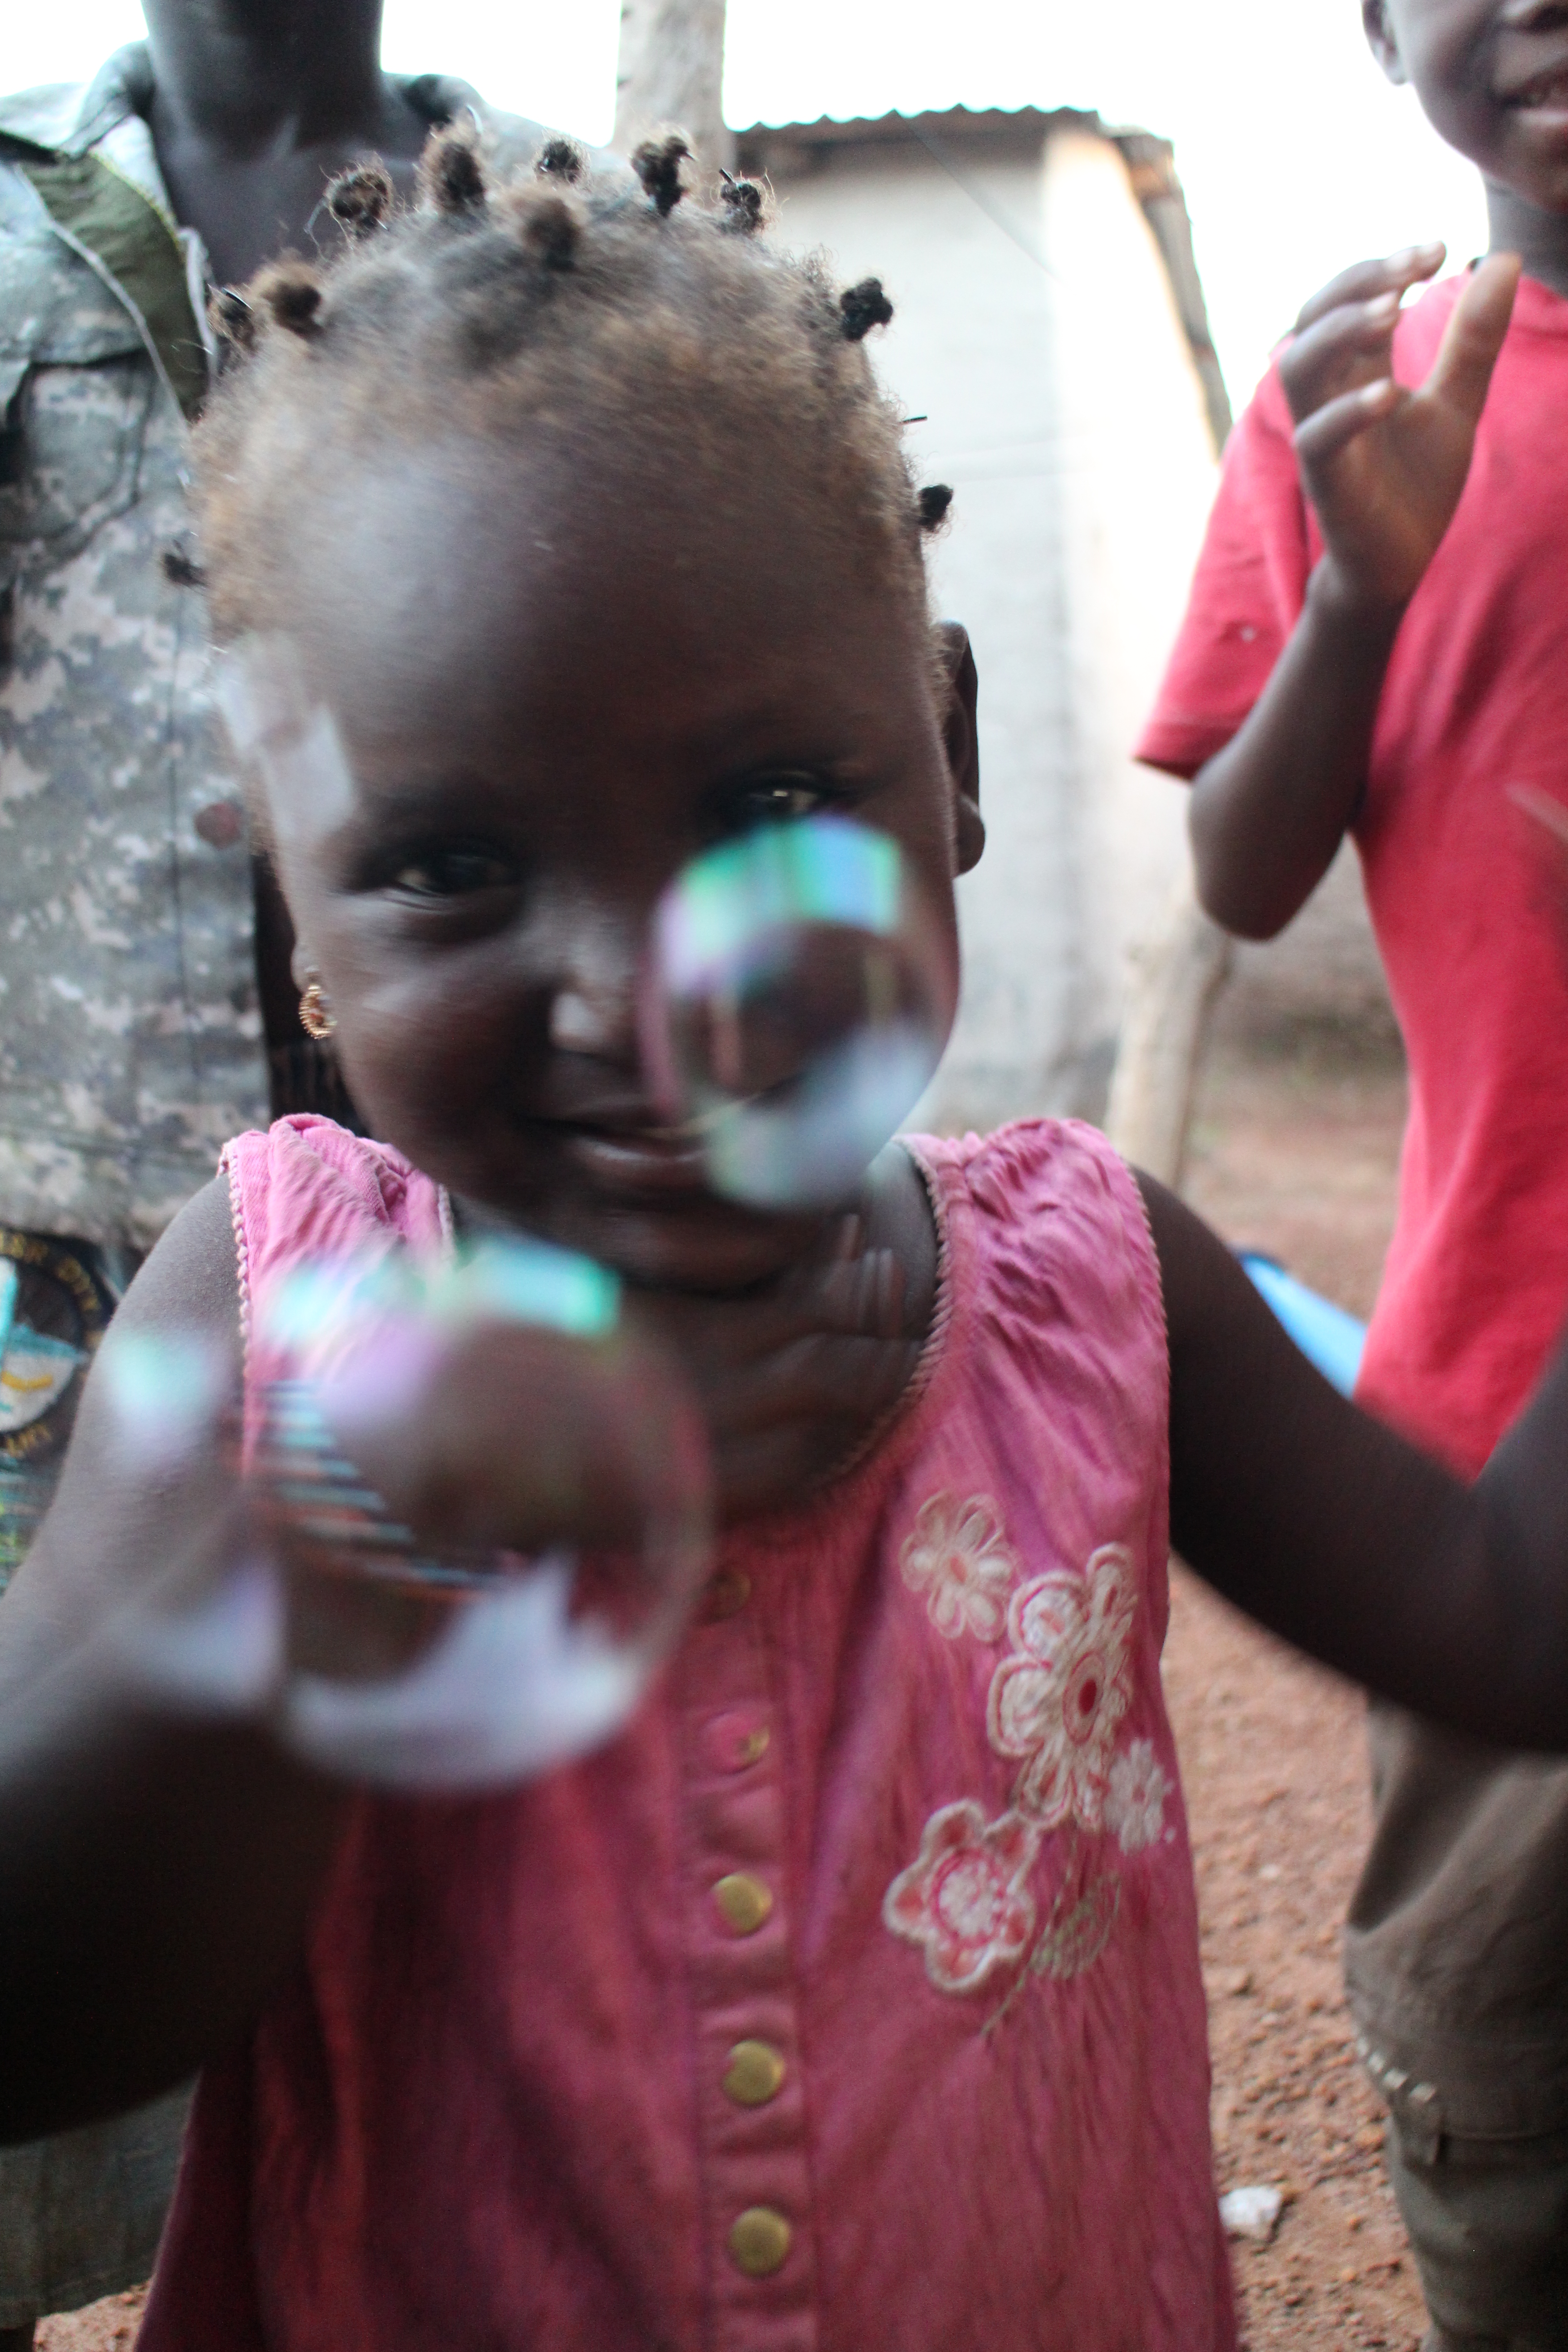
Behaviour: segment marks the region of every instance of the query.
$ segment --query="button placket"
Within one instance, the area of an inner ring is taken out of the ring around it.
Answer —
[[[679,1660],[677,1697],[683,1717],[690,1957],[695,2030],[696,2104],[716,2352],[816,2352],[814,2229],[785,1873],[785,1820],[773,1704],[752,1579],[734,1565],[722,1565]]]

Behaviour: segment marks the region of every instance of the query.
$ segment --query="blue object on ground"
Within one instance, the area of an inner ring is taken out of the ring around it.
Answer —
[[[1365,1326],[1349,1313],[1304,1286],[1269,1257],[1251,1252],[1239,1254],[1241,1265],[1297,1346],[1336,1388],[1348,1396],[1352,1391],[1359,1370],[1365,1337]]]

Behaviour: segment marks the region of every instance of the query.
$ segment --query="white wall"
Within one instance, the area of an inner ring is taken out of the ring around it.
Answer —
[[[1165,887],[1183,836],[1176,789],[1132,772],[1127,755],[1179,614],[1214,473],[1199,393],[1155,248],[1115,148],[1093,136],[1040,137],[942,142],[952,170],[914,142],[876,142],[770,160],[789,245],[828,247],[843,279],[880,275],[897,308],[876,362],[910,412],[930,414],[909,436],[918,478],[954,485],[953,524],[933,552],[937,606],[970,626],[981,679],[982,796],[990,835],[985,860],[958,891],[966,973],[958,1030],[921,1118],[942,1127],[987,1126],[1024,1111],[1099,1108],[1111,1054],[1125,940]]]
[[[1131,761],[1131,748],[1152,705],[1183,613],[1218,471],[1201,388],[1161,257],[1116,148],[1106,140],[1072,130],[1052,133],[1045,161],[1044,251],[1050,266],[1070,653],[1081,764],[1080,919],[1087,1004],[1104,1032],[1118,1023],[1128,950],[1160,918],[1176,866],[1185,859],[1185,789]]]

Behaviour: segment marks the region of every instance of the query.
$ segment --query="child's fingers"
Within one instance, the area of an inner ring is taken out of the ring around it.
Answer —
[[[1300,461],[1307,468],[1328,461],[1373,425],[1384,421],[1412,395],[1387,377],[1359,388],[1326,404],[1297,426],[1293,442]]]
[[[822,1265],[850,1262],[856,1259],[865,1247],[864,1220],[858,1212],[850,1212],[829,1221],[818,1239],[802,1263],[808,1278]]]
[[[896,1337],[901,1333],[904,1287],[902,1267],[891,1250],[862,1250],[855,1256],[816,1266],[805,1278],[796,1278],[773,1299],[758,1301],[749,1315],[741,1318],[731,1309],[723,1323],[741,1356],[749,1360],[799,1337],[816,1332],[849,1336]]]
[[[716,1404],[725,1439],[826,1419],[863,1421],[890,1407],[905,1388],[921,1356],[918,1341],[810,1335],[782,1350],[749,1380],[735,1382]]]
[[[805,1341],[819,1338],[840,1342],[900,1340],[903,1333],[904,1284],[902,1269],[892,1252],[880,1250],[816,1265],[806,1279],[797,1273],[785,1286],[741,1301],[667,1296],[639,1301],[640,1313],[679,1358],[699,1368],[704,1382],[717,1388],[764,1375],[767,1366]]]
[[[446,1341],[420,1370],[416,1397],[388,1400],[373,1367],[353,1358],[319,1374],[315,1386],[321,1412],[351,1460],[400,1520],[437,1549],[542,1549],[555,1542],[637,1546],[648,1524],[683,1508],[701,1472],[696,1406],[668,1357],[626,1329],[609,1342],[578,1340],[546,1328],[496,1322],[480,1324]]]
[[[1368,302],[1342,307],[1322,317],[1279,356],[1280,379],[1293,416],[1300,423],[1329,401],[1360,384],[1382,379],[1390,373],[1393,333],[1398,314],[1397,296],[1384,293]]]
[[[859,1336],[896,1338],[901,1335],[904,1289],[903,1270],[894,1252],[887,1248],[863,1253],[854,1263],[833,1268],[817,1286],[797,1301],[797,1324],[803,1332],[816,1328]]]
[[[1306,301],[1297,319],[1294,331],[1300,336],[1331,311],[1342,306],[1363,303],[1389,293],[1401,297],[1410,287],[1433,276],[1443,261],[1446,249],[1440,241],[1407,248],[1390,256],[1361,262],[1342,272]]]
[[[1456,304],[1431,371],[1423,388],[1423,395],[1454,408],[1473,424],[1479,419],[1488,394],[1494,365],[1508,331],[1521,268],[1520,257],[1510,253],[1490,256],[1474,271]]]

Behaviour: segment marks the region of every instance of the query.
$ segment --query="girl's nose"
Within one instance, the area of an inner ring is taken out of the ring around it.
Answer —
[[[563,888],[542,911],[543,919],[531,942],[534,983],[548,992],[547,1034],[551,1050],[631,1066],[637,1058],[637,991],[640,940],[647,919],[642,909],[610,906]]]
[[[636,1035],[630,989],[574,984],[560,988],[552,999],[549,1020],[549,1038],[552,1049],[605,1059],[625,1059]]]

